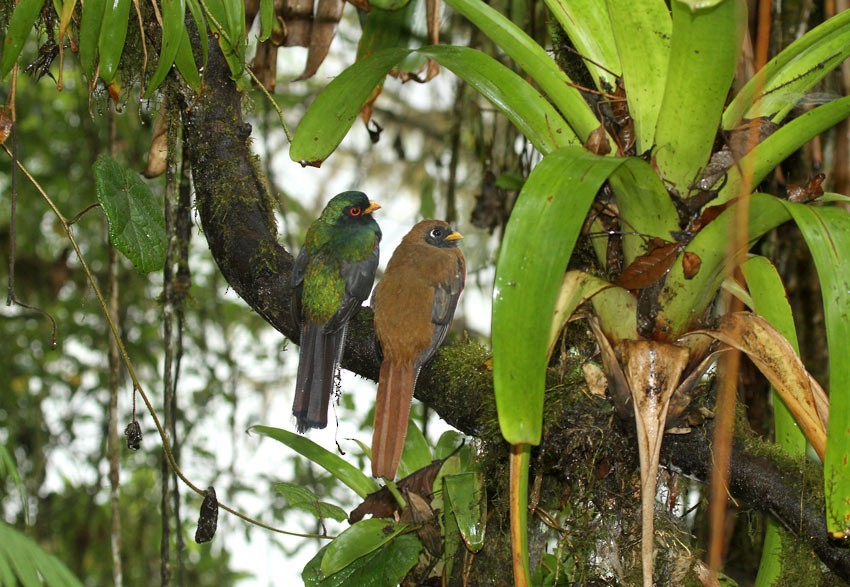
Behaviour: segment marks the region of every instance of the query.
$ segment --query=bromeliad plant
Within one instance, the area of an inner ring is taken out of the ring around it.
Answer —
[[[842,392],[850,380],[850,259],[850,213],[833,203],[849,201],[845,196],[818,193],[815,185],[796,200],[753,191],[779,163],[820,133],[850,116],[850,97],[839,98],[786,121],[799,99],[850,54],[850,11],[840,14],[803,36],[770,61],[728,101],[746,32],[746,4],[740,0],[672,0],[669,9],[663,0],[586,0],[545,2],[587,64],[598,93],[608,96],[593,105],[546,51],[504,16],[480,0],[447,0],[511,58],[525,75],[521,76],[479,51],[458,46],[429,46],[415,50],[392,48],[376,51],[341,74],[313,104],[295,133],[290,156],[301,162],[319,163],[336,147],[359,110],[388,72],[412,54],[429,58],[455,73],[499,108],[544,156],[523,186],[504,234],[493,295],[492,338],[496,396],[502,433],[513,446],[511,475],[516,584],[528,583],[525,521],[529,449],[541,441],[546,377],[551,352],[564,324],[580,305],[588,301],[615,404],[634,407],[640,451],[643,499],[643,560],[645,585],[652,583],[653,504],[659,451],[666,422],[686,409],[691,386],[715,359],[714,339],[748,354],[776,389],[776,439],[787,451],[803,455],[808,440],[823,463],[828,530],[838,538],[850,532],[850,468],[845,457],[850,446],[850,396]],[[797,224],[815,261],[821,283],[830,357],[829,400],[797,358],[793,322],[779,274],[767,259],[747,253],[758,238],[791,219]],[[610,233],[609,242],[595,241],[600,273],[565,271],[590,210],[605,185],[610,186],[609,219],[594,219],[594,230]],[[725,288],[749,308],[723,316],[715,303]],[[779,570],[767,547],[758,581],[766,585]],[[717,135],[736,136],[738,146],[714,152]],[[779,540],[774,527],[766,540]],[[602,105],[614,114],[600,115]],[[738,269],[742,282],[730,277]]]

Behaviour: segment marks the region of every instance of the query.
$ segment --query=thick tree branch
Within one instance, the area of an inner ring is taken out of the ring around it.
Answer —
[[[290,314],[292,255],[278,244],[272,202],[249,143],[250,127],[242,119],[239,93],[229,75],[228,68],[213,39],[205,75],[205,89],[200,97],[184,96],[183,107],[187,153],[193,173],[197,205],[210,249],[225,279],[249,305],[285,336],[297,342],[300,330]],[[771,514],[795,534],[808,541],[827,566],[840,577],[850,580],[850,551],[827,540],[822,503],[801,493],[794,471],[782,469],[777,463],[735,446],[730,482],[732,494],[753,509]],[[491,372],[484,349],[469,341],[444,349],[422,370],[415,396],[436,410],[445,420],[467,434],[496,438],[497,432]],[[669,466],[706,480],[712,458],[705,430],[665,439],[663,459]],[[362,376],[376,379],[379,366],[375,353],[371,311],[364,309],[352,321],[342,366]],[[569,421],[568,411],[562,418]]]

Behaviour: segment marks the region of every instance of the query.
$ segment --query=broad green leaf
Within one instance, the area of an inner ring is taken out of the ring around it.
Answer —
[[[656,129],[654,154],[657,166],[663,177],[684,195],[700,170],[708,163],[715,140],[723,108],[738,64],[747,21],[747,8],[744,0],[724,0],[714,7],[693,11],[680,0],[672,0],[672,34],[669,65],[666,78],[666,86]]]
[[[742,266],[742,272],[754,304],[753,310],[766,319],[786,337],[796,351],[799,352],[792,311],[786,295],[783,283],[776,269],[766,257],[752,256]],[[790,412],[775,390],[772,390],[774,413],[774,435],[776,444],[786,453],[794,455],[804,455],[806,450],[806,440]],[[756,583],[757,587],[766,587],[774,584],[782,572],[782,560],[783,539],[777,522],[770,520],[766,531]]]
[[[334,453],[330,452],[303,436],[281,429],[260,425],[250,427],[249,431],[277,440],[322,467],[354,491],[362,498],[380,489],[377,483],[358,469]]]
[[[492,330],[495,392],[501,432],[510,444],[540,443],[550,323],[565,270],[588,209],[601,185],[627,159],[596,156],[579,147],[565,147],[546,156],[530,175],[518,197],[506,229],[497,266],[493,297]]]
[[[46,584],[52,587],[82,587],[82,583],[70,572],[66,566],[52,555],[45,551],[27,536],[19,532],[4,522],[0,521],[0,583],[4,585],[40,586]],[[44,579],[40,580],[39,575]]]
[[[36,20],[44,5],[44,0],[21,0],[14,8],[2,45],[2,59],[0,59],[0,77],[4,78],[13,68],[26,40],[32,31]]]
[[[132,5],[132,0],[109,0],[105,3],[98,44],[100,59],[100,76],[107,85],[112,82],[117,71],[124,48],[128,29],[130,9]]]
[[[410,528],[408,524],[398,524],[385,519],[370,518],[361,521],[349,527],[333,540],[328,546],[321,563],[321,572],[326,577],[333,575],[351,564],[356,560],[376,550]]]
[[[672,24],[668,8],[664,2],[652,0],[607,0],[616,47],[622,67],[622,75],[625,86],[629,111],[634,123],[634,131],[637,138],[637,153],[645,153],[654,146],[655,130],[664,96],[670,51]],[[611,86],[616,90],[616,82]]]
[[[733,204],[699,232],[688,245],[669,271],[663,288],[658,297],[659,310],[656,320],[656,330],[666,333],[672,339],[678,338],[700,321],[705,311],[714,300],[726,273],[725,269],[727,250],[731,232],[734,228],[738,205]],[[770,230],[789,220],[790,216],[777,197],[767,194],[753,194],[749,200],[748,242],[744,244],[744,250],[734,252],[739,261],[753,243]],[[695,253],[701,260],[700,270],[690,279],[685,278],[681,260],[685,252]]]
[[[835,206],[818,207],[781,201],[800,229],[815,263],[822,292],[827,343],[830,357],[829,374],[830,406],[824,467],[824,486],[826,497],[826,509],[827,529],[834,537],[844,537],[850,534],[850,394],[844,392],[850,384],[850,286],[850,214],[846,209]]]
[[[616,76],[622,73],[611,20],[614,14],[609,15],[609,8],[606,4],[606,0],[545,0],[547,6],[567,34],[580,55],[587,58],[586,65],[592,76],[598,90],[604,90],[605,86],[616,89]],[[632,10],[640,8],[641,3],[631,3]]]
[[[403,478],[422,468],[426,467],[431,464],[432,460],[431,452],[428,443],[420,430],[413,420],[409,419],[407,432],[404,446],[399,465],[398,474],[398,478]]]
[[[341,522],[348,519],[348,515],[345,510],[334,504],[320,501],[318,497],[311,491],[303,486],[285,482],[277,482],[274,486],[276,490],[285,498],[287,507],[307,512],[319,519],[329,518]]]
[[[742,173],[751,173],[750,186],[758,185],[774,168],[814,137],[839,123],[850,116],[850,95],[817,107],[804,113],[780,128],[744,156],[727,174],[726,181],[719,193],[718,198],[711,204],[719,204],[739,195],[742,183]]]
[[[137,173],[124,168],[114,160],[106,156],[100,156],[94,165],[96,195],[109,222],[109,236],[113,246],[129,258],[140,272],[145,273],[161,269],[164,265],[165,259],[166,240],[165,225],[161,202],[153,194]]]
[[[447,0],[447,4],[467,18],[475,25],[524,70],[549,98],[567,121],[582,144],[595,129],[601,124],[578,90],[572,86],[572,82],[545,50],[515,24],[481,0]]]
[[[527,136],[534,146],[545,153],[575,140],[574,134],[550,103],[519,76],[493,59],[478,51],[461,47],[438,46],[420,49],[418,53],[431,58],[450,69],[478,90],[506,115]],[[388,73],[410,53],[409,49],[390,48],[381,50],[352,65],[329,83],[312,104],[296,129],[290,149],[290,158],[303,164],[319,165],[335,149],[356,119],[360,110]]]
[[[174,63],[185,34],[187,34],[185,23],[185,13],[186,9],[185,0],[161,0],[161,7],[163,23],[162,34],[162,45],[158,65],[150,79],[144,98],[148,100],[163,81]]]
[[[751,118],[777,115],[776,120],[782,119],[816,83],[836,67],[850,52],[850,11],[843,11],[811,30],[784,49],[770,61],[745,84],[726,109],[723,116],[723,128],[729,130],[738,125],[744,117]]]
[[[444,499],[448,499],[451,503],[451,508],[465,545],[471,552],[476,553],[483,547],[485,534],[487,513],[486,500],[486,492],[483,478],[480,473],[468,472],[444,477]]]
[[[358,559],[337,573],[327,577],[322,574],[321,564],[329,546],[323,547],[304,568],[302,576],[306,587],[384,587],[392,585],[398,585],[407,574],[417,563],[422,545],[416,537],[410,534],[406,534],[397,537],[379,549]]]
[[[87,0],[82,11],[79,36],[79,54],[83,72],[90,81],[93,76],[97,62],[97,52],[101,26],[106,5],[106,0]]]

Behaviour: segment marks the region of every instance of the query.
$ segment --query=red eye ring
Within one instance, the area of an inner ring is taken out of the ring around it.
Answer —
[[[360,207],[353,207],[349,209],[349,214],[354,217],[360,216],[362,211]]]

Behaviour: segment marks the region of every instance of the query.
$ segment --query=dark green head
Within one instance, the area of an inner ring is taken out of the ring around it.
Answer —
[[[380,207],[377,203],[370,201],[364,193],[357,191],[349,191],[338,194],[330,200],[317,220],[312,223],[307,234],[306,247],[312,255],[329,245],[328,254],[345,259],[365,257],[371,254],[373,248],[381,239],[381,230],[371,214]]]
[[[370,201],[364,193],[359,191],[346,191],[335,196],[325,207],[319,219],[320,222],[329,225],[348,227],[349,226],[374,226],[377,230],[377,226],[371,214],[381,206],[375,202]]]

